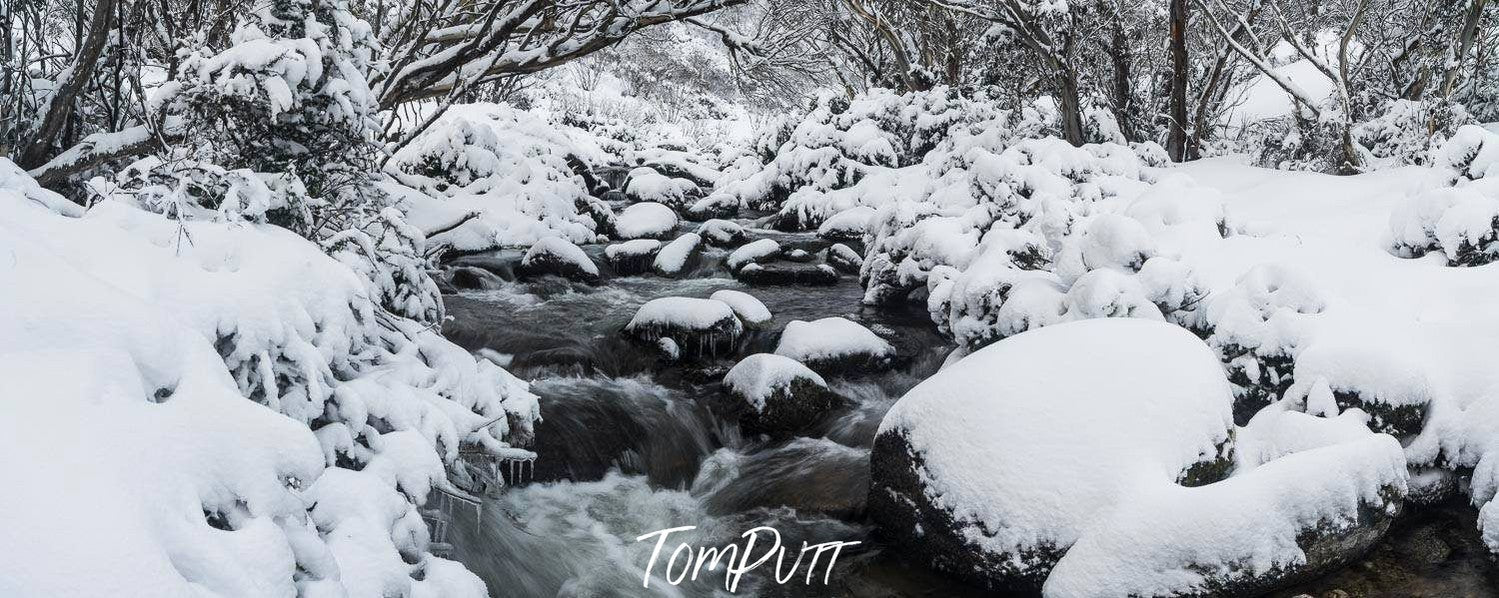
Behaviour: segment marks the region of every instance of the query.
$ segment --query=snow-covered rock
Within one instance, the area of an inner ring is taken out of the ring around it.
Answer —
[[[651,239],[636,239],[610,245],[605,248],[605,257],[615,272],[621,275],[633,275],[650,271],[657,254],[662,249],[662,244],[659,240]]]
[[[1347,565],[1375,545],[1400,512],[1407,482],[1403,451],[1395,438],[1369,434],[1365,438],[1297,452],[1217,483],[1195,488],[1167,485],[1131,499],[1101,519],[1068,550],[1045,583],[1044,595],[1060,597],[1257,595],[1322,575]]]
[[[644,202],[631,205],[620,212],[615,221],[615,232],[623,239],[651,238],[660,239],[666,238],[677,227],[678,218],[675,212],[669,207],[660,203],[650,202]]]
[[[687,215],[692,219],[703,220],[730,218],[738,214],[740,203],[734,196],[721,193],[714,193],[692,203],[686,210]]]
[[[996,589],[1036,591],[1068,548],[1089,532],[1093,524],[1135,493],[1180,483],[1199,485],[1222,479],[1230,465],[1232,392],[1212,351],[1191,333],[1174,325],[1140,320],[1108,319],[1061,324],[1017,335],[976,351],[910,390],[885,416],[875,441],[869,509],[886,534],[934,567]]]
[[[696,232],[710,245],[721,247],[726,247],[738,245],[744,243],[746,239],[746,234],[743,228],[738,224],[728,220],[712,219],[700,225]]]
[[[763,328],[770,324],[773,318],[772,314],[759,299],[745,292],[729,289],[721,289],[711,294],[710,299],[727,303],[747,328],[755,329]]]
[[[761,239],[741,246],[731,253],[724,262],[725,266],[731,271],[736,271],[749,264],[771,259],[779,255],[781,251],[781,245],[773,239]]]
[[[842,402],[830,389],[822,377],[795,360],[775,354],[761,353],[748,356],[737,363],[724,377],[723,384],[725,391],[734,399],[748,406],[740,420],[742,429],[749,434],[789,435],[805,428]]]
[[[538,241],[529,248],[520,262],[518,273],[525,276],[555,275],[570,279],[585,281],[598,281],[600,274],[597,266],[581,248],[563,239],[556,237],[547,237]]]
[[[823,222],[816,232],[822,238],[834,241],[855,241],[860,240],[868,229],[876,214],[873,208],[866,206],[856,206],[837,213]]]
[[[717,355],[725,353],[736,343],[745,328],[728,303],[710,299],[682,297],[665,297],[651,300],[643,305],[624,328],[625,333],[635,339],[652,344],[663,338],[671,338],[680,349],[683,356]]]
[[[822,286],[836,284],[839,278],[837,270],[828,265],[791,262],[768,262],[764,263],[751,263],[740,268],[734,272],[734,277],[743,283],[754,286],[793,285]]]
[[[805,364],[814,369],[825,372],[836,372],[854,370],[876,370],[888,367],[896,357],[896,350],[889,342],[860,324],[840,317],[831,317],[812,321],[794,320],[786,325],[774,352]]]
[[[856,251],[841,243],[837,243],[826,249],[826,262],[835,269],[848,274],[858,274],[863,264],[863,258]]]
[[[648,167],[641,167],[633,170],[628,174],[625,185],[625,193],[632,200],[638,202],[654,202],[680,209],[685,209],[695,201],[700,193],[696,184],[690,180],[665,176]]]
[[[658,274],[668,276],[675,276],[681,274],[687,267],[691,261],[700,251],[702,240],[701,236],[696,233],[686,233],[661,248],[655,259],[652,269]]]

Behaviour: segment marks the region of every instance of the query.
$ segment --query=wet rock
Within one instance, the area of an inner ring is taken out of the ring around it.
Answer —
[[[830,246],[826,251],[825,262],[837,270],[846,274],[857,275],[863,264],[863,258],[856,252],[845,244],[840,243]]]
[[[785,252],[783,256],[785,260],[802,263],[806,263],[815,260],[815,255],[803,249],[795,248]]]
[[[762,353],[746,357],[733,367],[723,379],[723,387],[730,396],[747,407],[740,420],[742,430],[748,434],[764,434],[781,437],[792,435],[808,428],[829,412],[841,404],[842,400],[829,390],[823,378],[799,362],[780,355]]]
[[[652,239],[638,239],[611,245],[605,248],[605,257],[616,274],[624,276],[635,275],[650,271],[657,254],[662,246],[660,241]]]
[[[473,266],[455,266],[448,269],[448,281],[453,288],[464,290],[482,290],[498,288],[504,281],[494,274],[485,269]]]
[[[734,275],[737,280],[753,286],[790,285],[823,286],[837,284],[839,273],[830,266],[824,264],[818,265],[799,263],[774,262],[765,264],[752,263],[737,270]]]
[[[592,283],[600,279],[598,268],[581,248],[558,237],[547,237],[536,242],[526,253],[517,270],[520,275],[526,277],[553,275],[573,280]]]

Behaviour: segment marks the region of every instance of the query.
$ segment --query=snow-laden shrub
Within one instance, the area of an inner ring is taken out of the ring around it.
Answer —
[[[579,130],[549,125],[532,114],[502,105],[476,104],[452,108],[412,142],[394,155],[385,168],[399,181],[423,193],[408,197],[403,206],[414,225],[427,232],[434,232],[431,241],[459,251],[480,251],[501,246],[524,247],[545,236],[559,236],[575,243],[594,242],[603,231],[611,215],[608,208],[592,197],[590,186],[574,166],[585,167],[608,160],[594,147],[576,141],[590,137]]]
[[[29,289],[40,298],[5,311],[57,326],[80,325],[76,333],[23,330],[0,335],[4,344],[37,341],[56,348],[131,353],[140,368],[140,381],[116,387],[137,394],[139,404],[183,405],[187,410],[165,433],[191,436],[196,428],[227,435],[222,451],[201,440],[134,456],[136,468],[165,467],[173,483],[198,483],[203,489],[152,502],[181,522],[204,516],[198,527],[253,531],[258,543],[285,534],[280,551],[240,554],[251,546],[193,554],[212,539],[184,540],[171,550],[132,550],[143,555],[168,554],[190,580],[229,592],[257,578],[229,574],[245,564],[219,560],[245,557],[257,576],[280,572],[257,588],[298,585],[306,593],[323,584],[356,595],[404,594],[422,590],[483,594],[483,585],[460,567],[428,553],[428,530],[418,510],[434,487],[454,490],[445,467],[461,467],[460,450],[474,450],[505,459],[532,455],[514,445],[528,438],[538,407],[526,384],[492,363],[479,361],[432,330],[432,304],[416,298],[379,295],[370,282],[413,275],[409,266],[379,255],[410,255],[416,238],[388,211],[387,231],[376,227],[333,238],[330,258],[322,248],[278,227],[241,220],[189,218],[175,220],[135,207],[132,196],[102,199],[83,216],[64,217],[7,188],[5,244],[26,243],[29,254],[57,255],[38,278],[6,282],[5,289]],[[117,360],[70,371],[85,382],[129,375]],[[265,470],[261,447],[281,447],[285,455],[305,453],[294,469]],[[58,285],[62,262],[79,271],[98,292]],[[172,470],[171,455],[197,455],[202,446],[204,463]],[[13,165],[0,161],[6,184],[25,178]],[[270,484],[304,494],[300,499],[274,498]],[[185,331],[176,349],[160,343],[177,328]],[[151,525],[126,512],[115,525]],[[222,477],[245,480],[261,475],[260,490]],[[102,406],[90,402],[77,416],[89,417]],[[130,480],[131,489],[155,488],[148,480]],[[237,405],[264,405],[245,415]],[[215,422],[243,422],[231,430]],[[229,403],[211,396],[245,397]],[[109,325],[89,324],[102,316]],[[422,289],[402,282],[395,288]]]
[[[1435,186],[1415,195],[1392,212],[1390,219],[1390,247],[1395,256],[1411,258],[1432,254],[1442,255],[1449,266],[1480,266],[1499,259],[1499,136],[1473,124],[1458,130],[1451,140],[1432,153],[1431,179]]]
[[[1452,137],[1458,128],[1473,121],[1462,105],[1448,102],[1432,101],[1391,100],[1375,118],[1356,124],[1352,131],[1353,140],[1365,149],[1372,160],[1364,169],[1370,170],[1382,167],[1406,165],[1427,165],[1435,150]]]

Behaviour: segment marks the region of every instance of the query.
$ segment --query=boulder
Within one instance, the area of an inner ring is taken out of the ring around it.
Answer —
[[[517,270],[518,274],[525,277],[532,277],[546,275],[554,275],[569,279],[592,283],[601,279],[598,268],[581,248],[563,239],[556,237],[546,237],[533,244],[523,257]]]
[[[776,263],[751,263],[735,271],[734,275],[737,280],[753,286],[792,285],[823,286],[836,284],[839,277],[837,270],[825,264],[818,265],[789,262],[780,262]]]
[[[652,269],[655,273],[665,276],[673,276],[680,275],[699,252],[702,241],[701,236],[695,233],[686,233],[661,248],[655,259]]]
[[[688,216],[695,220],[703,220],[731,218],[738,214],[740,203],[734,196],[726,194],[712,194],[691,204],[686,211]]]
[[[1232,391],[1211,348],[1183,328],[1164,323],[1121,318],[1073,322],[1038,329],[1001,340],[952,363],[904,395],[882,419],[871,455],[872,479],[868,509],[886,537],[932,567],[992,590],[1036,593],[1071,545],[1125,498],[1187,480],[1207,484],[1226,471],[1232,456]]]
[[[760,239],[742,246],[731,252],[724,262],[725,267],[733,273],[748,264],[771,260],[780,255],[781,247],[779,243],[772,239]]]
[[[710,299],[682,297],[665,297],[651,300],[641,307],[624,329],[624,333],[631,338],[659,347],[663,338],[673,339],[681,358],[722,355],[731,352],[745,328],[729,305],[723,302]]]
[[[807,428],[841,403],[841,399],[829,390],[823,378],[797,361],[775,354],[761,353],[746,357],[735,365],[724,378],[723,387],[729,395],[747,407],[740,420],[743,431],[749,434],[764,434],[780,437],[789,436]]]
[[[650,270],[655,259],[662,246],[660,241],[652,239],[637,239],[610,245],[605,248],[605,257],[616,274],[625,276],[640,274]]]
[[[842,273],[856,275],[860,272],[863,264],[863,258],[856,252],[845,244],[838,243],[829,247],[826,251],[826,263]]]
[[[716,291],[710,295],[710,299],[720,301],[730,306],[740,320],[750,329],[763,329],[772,322],[773,316],[761,301],[752,295],[736,290],[724,289]]]
[[[618,236],[623,239],[638,239],[642,238],[665,239],[675,230],[679,220],[675,212],[668,206],[654,202],[642,202],[628,206],[615,218],[615,229]]]
[[[743,228],[738,224],[731,221],[719,219],[710,219],[700,225],[696,231],[709,245],[721,247],[730,247],[743,244],[746,240],[747,236]]]
[[[830,317],[812,321],[795,320],[786,325],[774,352],[802,363],[820,372],[831,373],[855,371],[876,371],[887,369],[896,359],[896,349],[891,343],[858,323],[839,317]]]
[[[857,206],[839,212],[830,217],[820,225],[817,232],[819,237],[837,242],[844,242],[861,240],[868,229],[875,216],[875,209],[865,206]]]

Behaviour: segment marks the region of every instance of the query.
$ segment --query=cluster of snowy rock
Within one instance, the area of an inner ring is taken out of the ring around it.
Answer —
[[[1499,259],[1499,135],[1475,125],[1460,128],[1450,141],[1433,153],[1432,187],[1401,207],[1391,217],[1391,244],[1394,254],[1403,257],[1418,257],[1429,254],[1441,255],[1450,266],[1479,266]]]
[[[464,496],[448,478],[448,468],[464,472],[462,452],[475,451],[499,459],[533,457],[521,448],[540,412],[526,383],[448,342],[433,329],[442,312],[412,295],[384,295],[397,279],[418,275],[373,257],[422,252],[419,231],[397,229],[390,237],[367,236],[355,229],[318,245],[279,227],[250,221],[166,216],[137,206],[135,195],[102,198],[87,211],[39,187],[9,161],[0,160],[0,199],[8,216],[0,228],[0,273],[0,362],[6,370],[0,406],[6,458],[0,468],[12,488],[0,502],[0,517],[18,540],[0,561],[0,592],[27,595],[216,593],[221,594],[483,596],[485,585],[460,565],[433,555],[424,506],[434,492]],[[67,575],[82,559],[107,575]],[[46,437],[60,425],[67,438]]]

